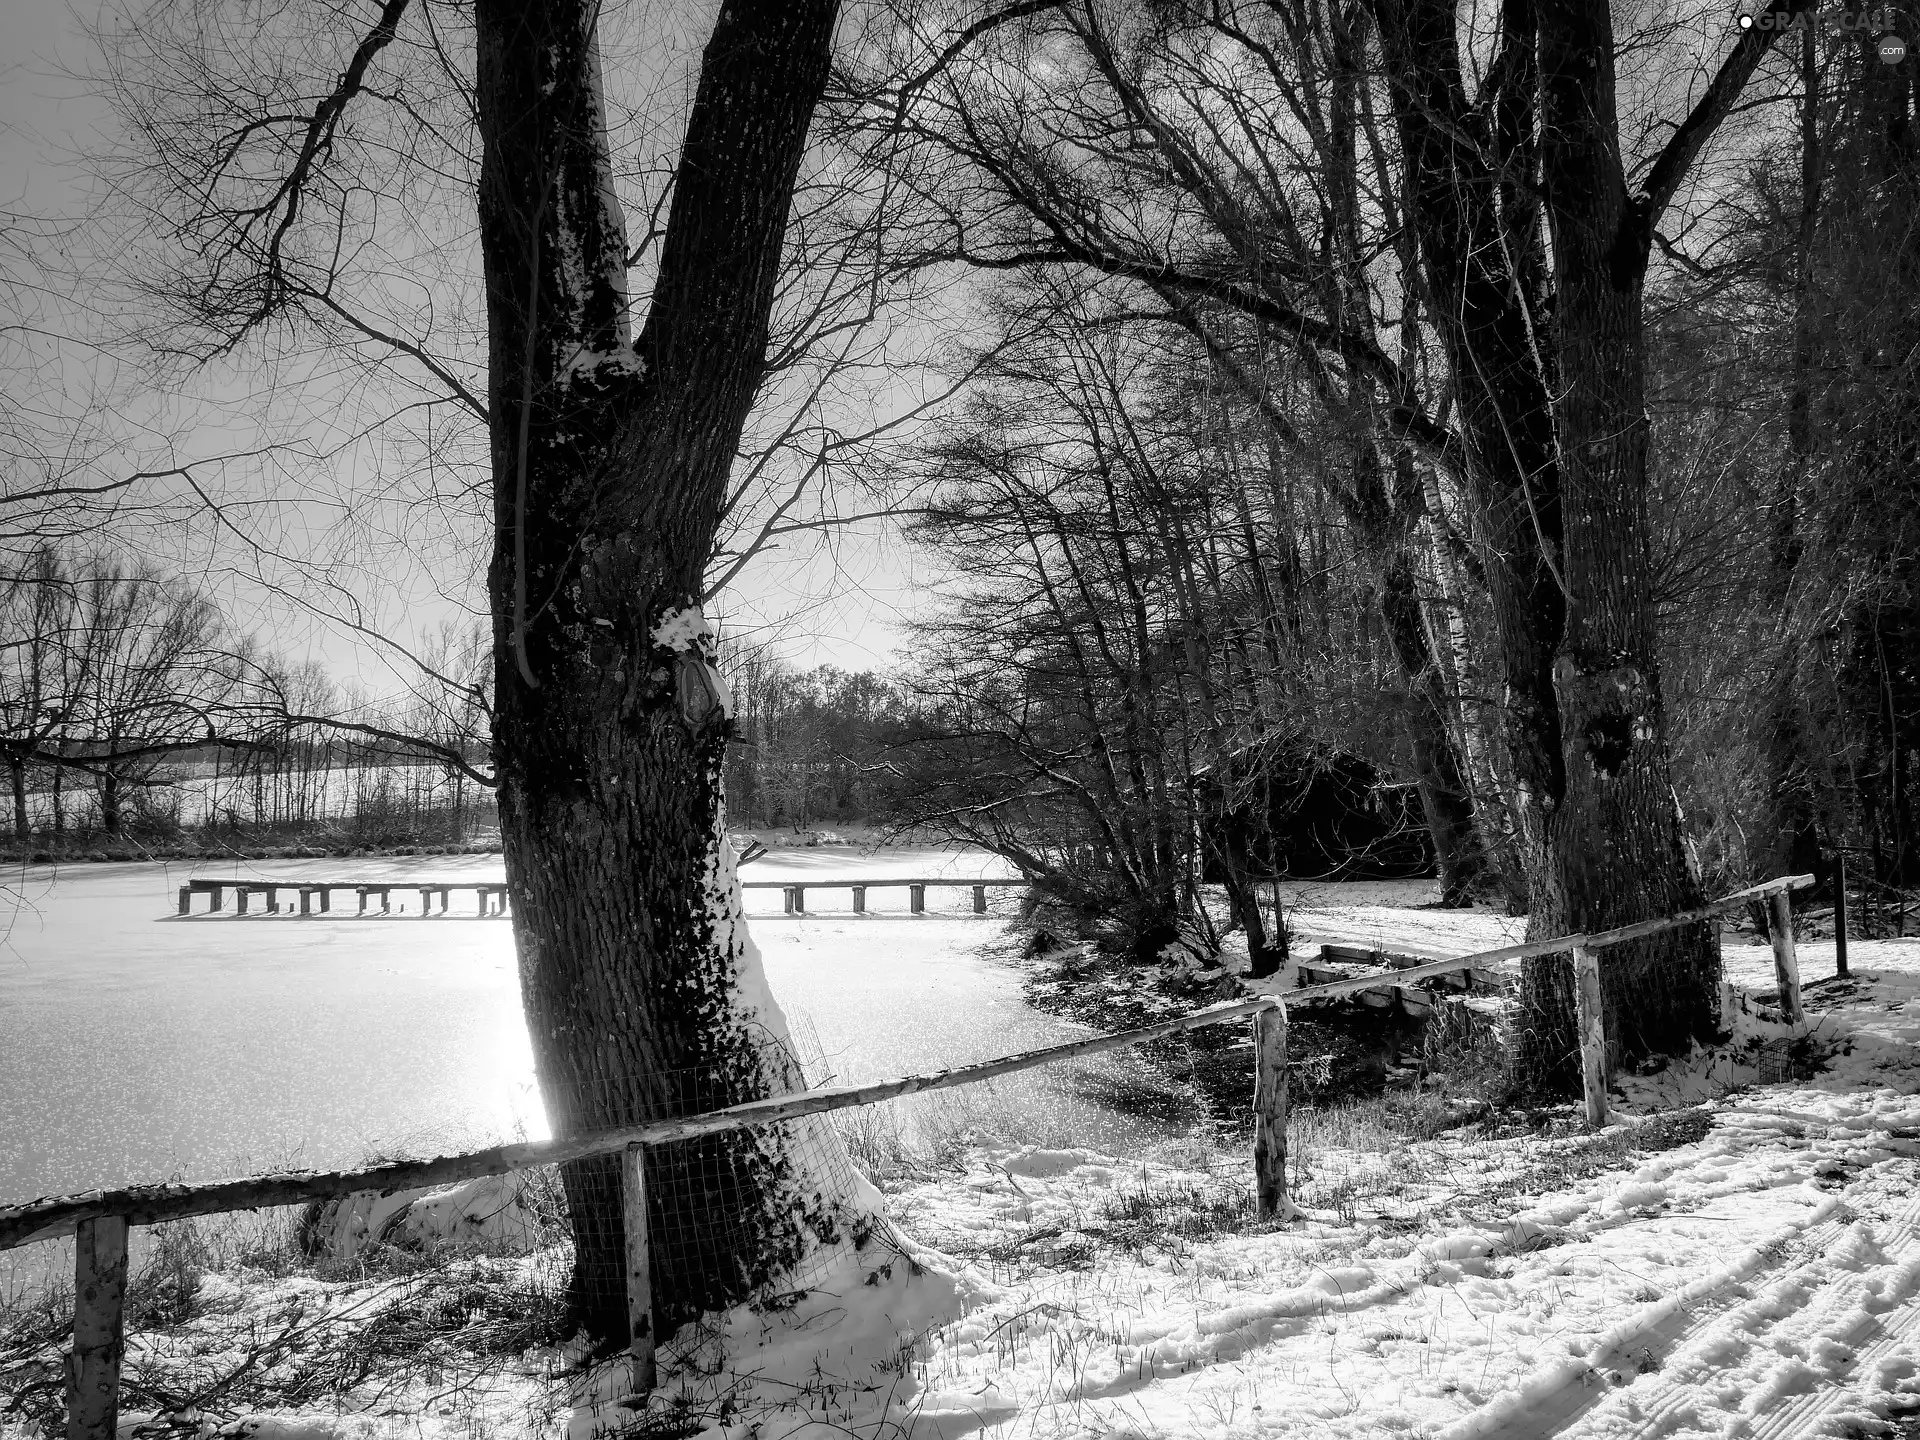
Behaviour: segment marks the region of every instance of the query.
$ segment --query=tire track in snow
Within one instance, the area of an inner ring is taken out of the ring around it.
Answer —
[[[1697,1425],[1703,1396],[1729,1387],[1731,1366],[1775,1338],[1785,1338],[1787,1353],[1743,1404],[1729,1434],[1749,1440],[1793,1440],[1819,1433],[1822,1422],[1859,1402],[1851,1381],[1866,1376],[1920,1338],[1920,1197],[1916,1197],[1875,1231],[1879,1263],[1834,1271],[1836,1249],[1860,1226],[1833,1198],[1820,1213],[1777,1232],[1732,1265],[1649,1307],[1606,1336],[1583,1357],[1541,1370],[1516,1389],[1442,1431],[1438,1440],[1514,1440],[1551,1435],[1656,1440]],[[1789,1257],[1789,1250],[1807,1258],[1752,1295],[1728,1295]]]
[[[1698,1419],[1702,1394],[1713,1389],[1716,1375],[1729,1387],[1731,1363],[1776,1339],[1784,1339],[1786,1355],[1739,1407],[1743,1414],[1723,1433],[1751,1440],[1795,1440],[1821,1433],[1823,1421],[1859,1400],[1850,1384],[1920,1336],[1920,1308],[1912,1304],[1920,1286],[1920,1197],[1880,1225],[1871,1243],[1883,1259],[1872,1267],[1846,1268],[1843,1250],[1835,1273],[1832,1243],[1816,1246],[1816,1257],[1750,1300],[1726,1312],[1712,1333],[1676,1353],[1671,1370],[1649,1388],[1645,1384],[1618,1391],[1577,1432],[1632,1436],[1636,1440],[1657,1440]],[[1804,1344],[1790,1332],[1797,1329],[1808,1333]],[[1797,1276],[1808,1282],[1793,1294]]]
[[[1829,1197],[1809,1215],[1786,1225],[1724,1267],[1649,1305],[1602,1337],[1585,1355],[1541,1368],[1518,1385],[1440,1431],[1434,1440],[1534,1440],[1561,1432],[1614,1391],[1614,1386],[1690,1344],[1722,1318],[1737,1298],[1727,1293],[1785,1262],[1793,1252],[1821,1254],[1839,1238],[1849,1222],[1837,1197]]]

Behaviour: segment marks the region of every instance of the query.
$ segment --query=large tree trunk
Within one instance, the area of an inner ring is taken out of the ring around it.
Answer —
[[[1794,327],[1788,399],[1787,454],[1781,469],[1772,511],[1765,613],[1775,616],[1775,648],[1767,692],[1762,751],[1766,776],[1766,830],[1757,847],[1767,874],[1802,873],[1821,868],[1813,760],[1804,718],[1799,629],[1794,620],[1793,592],[1803,549],[1799,513],[1815,447],[1812,402],[1814,347],[1812,279],[1814,245],[1820,208],[1819,73],[1816,26],[1800,26],[1802,95],[1800,111],[1801,205],[1795,240]]]
[[[1578,0],[1552,0],[1539,6],[1543,176],[1556,279],[1554,313],[1566,617],[1554,662],[1564,788],[1547,816],[1551,879],[1531,928],[1544,935],[1593,930],[1688,908],[1701,899],[1685,858],[1671,779],[1658,659],[1647,488],[1648,447],[1642,297],[1649,239],[1621,164],[1615,108],[1612,30],[1608,10]],[[1711,927],[1702,924],[1609,950],[1600,972],[1609,1046],[1615,1061],[1650,1054],[1680,1054],[1718,1029],[1719,955]],[[1570,1076],[1576,1051],[1569,965],[1559,956],[1532,961],[1523,970],[1521,1067],[1543,1077]]]
[[[1553,650],[1563,628],[1565,597],[1557,565],[1562,539],[1560,481],[1548,384],[1553,362],[1550,339],[1537,327],[1545,308],[1544,256],[1527,152],[1533,136],[1533,64],[1529,6],[1511,0],[1503,6],[1501,64],[1486,84],[1499,95],[1489,118],[1467,102],[1458,49],[1455,0],[1380,0],[1377,8],[1407,172],[1404,202],[1418,242],[1429,315],[1446,352],[1467,453],[1464,475],[1500,651],[1505,741],[1516,791],[1510,804],[1533,914],[1550,879],[1546,814],[1561,792],[1559,718],[1553,680]],[[1490,167],[1477,139],[1482,137],[1503,169]]]
[[[1504,0],[1500,49],[1488,68],[1482,107],[1467,102],[1452,0],[1381,0],[1378,9],[1410,180],[1405,201],[1418,238],[1432,316],[1447,352],[1469,454],[1466,472],[1504,665],[1507,750],[1519,793],[1514,807],[1528,880],[1531,936],[1542,937],[1649,917],[1685,906],[1697,889],[1685,862],[1669,774],[1651,595],[1641,298],[1648,236],[1635,233],[1618,152],[1608,11],[1567,0],[1550,5]],[[1614,1060],[1681,1051],[1716,1027],[1717,956],[1705,926],[1611,951],[1602,974]],[[1516,1077],[1531,1088],[1568,1089],[1578,1084],[1571,987],[1564,958],[1550,957],[1525,967]],[[1539,209],[1541,193],[1549,198],[1554,290],[1549,307]]]
[[[498,539],[490,574],[496,648],[495,754],[503,841],[535,1068],[555,1135],[735,1103],[794,1083],[783,1027],[745,930],[723,819],[721,770],[732,721],[712,696],[711,638],[697,608],[731,463],[758,383],[786,218],[811,115],[826,79],[836,0],[727,0],[703,57],[650,312],[637,343],[628,344],[624,227],[611,184],[592,0],[482,0],[478,8],[478,111],[485,150],[479,202],[490,328],[490,404]],[[807,1172],[816,1132],[775,1126],[649,1152],[656,1324],[667,1328],[703,1309],[735,1304],[815,1248],[844,1239],[864,1223],[832,1185]],[[577,1258],[569,1297],[576,1316],[604,1340],[627,1339],[617,1160],[567,1166],[564,1170]]]

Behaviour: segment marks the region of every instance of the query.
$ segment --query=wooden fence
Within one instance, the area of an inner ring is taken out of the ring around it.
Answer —
[[[1161,1022],[942,1071],[861,1085],[826,1087],[674,1119],[422,1160],[394,1162],[356,1170],[268,1175],[191,1185],[151,1185],[46,1199],[0,1209],[0,1250],[73,1234],[76,1242],[74,1344],[68,1362],[68,1440],[116,1440],[129,1227],[371,1191],[385,1194],[610,1154],[622,1154],[633,1377],[635,1391],[646,1393],[655,1386],[644,1147],[948,1089],[1245,1018],[1253,1021],[1255,1084],[1253,1157],[1259,1214],[1286,1219],[1298,1213],[1286,1194],[1287,1008],[1535,956],[1572,953],[1587,1123],[1596,1129],[1608,1122],[1606,1046],[1596,951],[1703,920],[1760,899],[1768,904],[1781,1010],[1792,1024],[1802,1020],[1789,891],[1814,883],[1810,874],[1770,880],[1685,912],[1595,933],[1551,938],[1224,1003]]]

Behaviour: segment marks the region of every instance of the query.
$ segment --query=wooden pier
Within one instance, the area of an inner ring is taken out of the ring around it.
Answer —
[[[254,898],[263,899],[266,914],[281,914],[283,892],[296,898],[299,915],[332,914],[334,892],[351,891],[357,899],[356,915],[367,915],[371,904],[377,903],[379,914],[391,914],[394,894],[419,894],[421,918],[434,913],[433,902],[439,900],[438,915],[450,915],[452,894],[470,891],[476,894],[475,918],[508,915],[508,891],[504,881],[341,880],[337,881],[196,879],[178,888],[178,915],[193,915],[195,896],[207,896],[206,914],[223,913],[227,893],[232,891],[236,915],[249,915]],[[909,893],[909,914],[925,913],[927,889],[941,887],[971,889],[973,914],[987,914],[987,890],[995,888],[1025,888],[1029,882],[1021,879],[907,878],[774,880],[743,882],[743,890],[783,890],[785,914],[805,914],[807,890],[850,890],[854,914],[866,913],[868,890],[905,887]]]
[[[193,898],[204,893],[210,902],[205,914],[221,913],[227,891],[233,891],[236,915],[249,915],[253,897],[264,898],[266,914],[280,914],[282,891],[296,895],[299,915],[331,914],[334,891],[352,891],[357,898],[357,915],[367,915],[370,903],[377,902],[379,914],[391,914],[394,892],[419,894],[421,918],[431,915],[434,898],[438,898],[440,915],[451,914],[451,897],[455,891],[473,891],[476,895],[476,918],[508,914],[508,890],[504,881],[331,881],[285,880],[265,881],[195,880],[178,888],[178,913],[183,916],[193,913]]]
[[[851,890],[853,914],[867,913],[867,892],[872,889],[905,888],[909,890],[909,914],[922,914],[926,908],[926,892],[929,887],[972,889],[972,913],[987,914],[987,890],[991,888],[1028,888],[1030,881],[1016,878],[936,878],[810,879],[803,880],[743,881],[743,889],[779,889],[783,891],[784,914],[806,914],[806,892],[810,889]]]

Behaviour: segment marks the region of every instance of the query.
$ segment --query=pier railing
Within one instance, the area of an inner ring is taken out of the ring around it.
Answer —
[[[1789,892],[1813,884],[1810,874],[1767,881],[1680,913],[1593,933],[1549,938],[1219,1004],[1166,1021],[931,1073],[865,1084],[823,1087],[685,1117],[421,1160],[391,1162],[352,1170],[264,1175],[199,1184],[148,1185],[39,1200],[0,1209],[0,1250],[73,1234],[76,1243],[74,1343],[67,1363],[68,1440],[116,1440],[130,1228],[235,1211],[295,1204],[361,1192],[393,1193],[599,1156],[622,1155],[633,1384],[640,1394],[652,1390],[655,1381],[644,1153],[646,1147],[947,1089],[1243,1019],[1252,1020],[1255,1072],[1253,1163],[1259,1212],[1265,1218],[1290,1218],[1298,1213],[1287,1196],[1285,1179],[1288,1117],[1287,1012],[1292,1007],[1532,957],[1564,953],[1572,955],[1587,1124],[1596,1129],[1608,1122],[1607,1048],[1596,951],[1705,920],[1760,899],[1768,908],[1781,1011],[1793,1025],[1803,1019]],[[900,883],[978,884],[972,881],[908,881]]]

